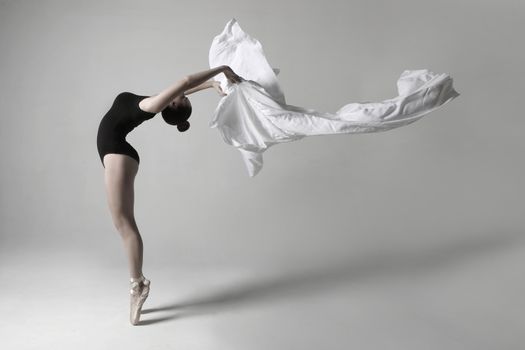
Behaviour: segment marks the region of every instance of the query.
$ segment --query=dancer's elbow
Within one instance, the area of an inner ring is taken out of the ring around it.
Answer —
[[[187,75],[183,77],[177,82],[177,85],[183,89],[184,91],[192,87],[190,86],[191,80],[191,78]]]

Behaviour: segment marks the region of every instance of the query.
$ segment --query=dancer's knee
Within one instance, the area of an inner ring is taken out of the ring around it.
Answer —
[[[113,219],[113,223],[115,227],[122,237],[127,236],[131,234],[136,234],[137,228],[134,218],[124,215],[119,215],[114,218]]]

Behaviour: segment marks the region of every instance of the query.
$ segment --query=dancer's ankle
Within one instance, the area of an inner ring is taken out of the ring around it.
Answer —
[[[130,283],[137,282],[142,282],[146,279],[145,278],[143,274],[139,277],[130,277]]]

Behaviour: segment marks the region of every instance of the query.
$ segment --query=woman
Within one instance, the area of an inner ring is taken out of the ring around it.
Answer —
[[[99,126],[97,137],[97,147],[102,164],[104,168],[105,186],[108,203],[114,225],[122,237],[128,260],[131,286],[130,315],[130,322],[134,325],[138,324],[142,306],[148,295],[150,287],[150,281],[144,277],[142,272],[143,256],[143,243],[134,216],[134,180],[138,170],[140,159],[138,153],[125,139],[128,133],[144,121],[152,118],[161,111],[163,119],[169,124],[176,125],[181,132],[189,128],[188,119],[191,113],[191,103],[185,95],[207,88],[213,87],[222,95],[224,95],[218,82],[209,80],[217,74],[224,73],[230,83],[240,83],[243,79],[228,66],[220,66],[208,70],[189,75],[157,94],[149,97],[126,92],[120,93],[115,99],[112,106],[102,119]]]

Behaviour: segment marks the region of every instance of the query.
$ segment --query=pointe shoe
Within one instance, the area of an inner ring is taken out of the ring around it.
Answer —
[[[141,311],[143,305],[149,294],[150,286],[150,281],[143,276],[137,279],[131,278],[130,283],[131,283],[130,296],[130,321],[132,325],[136,325],[139,323]]]

